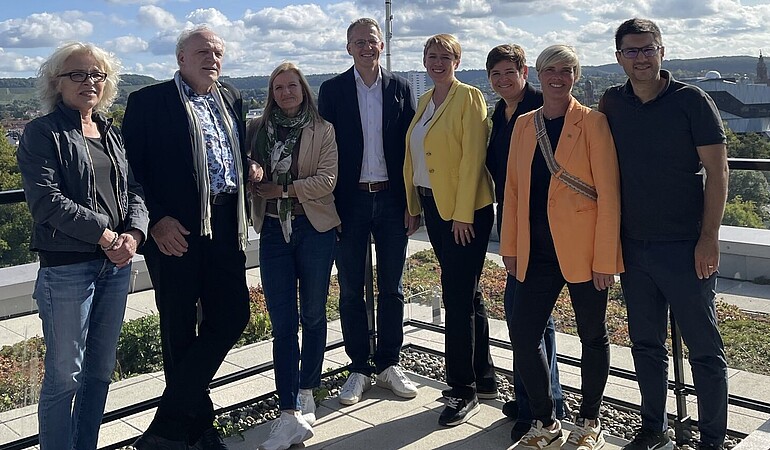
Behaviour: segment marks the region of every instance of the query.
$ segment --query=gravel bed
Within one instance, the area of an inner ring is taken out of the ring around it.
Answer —
[[[216,425],[224,435],[236,435],[252,427],[275,419],[279,415],[277,394],[270,398],[242,407],[217,416]],[[641,426],[640,413],[616,407],[603,401],[601,412],[602,424],[606,433],[628,440],[632,439],[636,430]],[[442,357],[410,349],[401,352],[401,366],[406,370],[439,381],[445,382],[444,361]],[[345,373],[323,379],[320,389],[330,397],[336,397],[346,379]],[[506,377],[498,374],[497,378],[500,395],[499,399],[505,401],[513,399],[513,386]],[[565,391],[565,406],[568,411],[576,412],[579,408],[580,398],[578,394]],[[725,449],[731,449],[741,440],[727,435],[725,442]],[[685,445],[675,447],[683,450],[689,450],[697,447]],[[696,440],[699,433],[694,429],[693,434]],[[673,439],[673,429],[668,431]]]

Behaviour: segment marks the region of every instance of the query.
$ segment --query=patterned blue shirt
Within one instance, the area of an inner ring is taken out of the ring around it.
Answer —
[[[197,94],[182,80],[182,86],[190,100],[203,132],[203,141],[206,148],[211,195],[222,193],[237,193],[237,174],[235,166],[232,146],[223,120],[212,93]],[[237,118],[231,116],[236,140],[238,139]]]

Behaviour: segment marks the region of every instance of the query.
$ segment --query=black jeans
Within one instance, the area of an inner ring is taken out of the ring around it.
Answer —
[[[401,346],[403,342],[403,321],[404,299],[402,284],[402,276],[405,262],[408,239],[404,225],[404,211],[403,201],[398,199],[392,190],[387,189],[374,193],[358,190],[353,193],[351,203],[341,216],[342,228],[337,245],[336,263],[340,288],[340,316],[346,353],[351,360],[350,371],[370,376],[374,372],[380,373],[388,367],[399,363]],[[368,321],[364,297],[365,261],[370,232],[374,239],[376,254],[377,293],[376,320],[376,349],[372,357],[373,367],[369,360]]]
[[[668,357],[665,345],[669,306],[674,315],[689,353],[689,359],[698,400],[698,416],[701,444],[723,444],[727,426],[728,386],[727,379],[727,366],[723,342],[718,329],[715,304],[716,274],[702,280],[697,278],[694,266],[694,251],[697,241],[642,241],[623,237],[622,242],[626,272],[620,275],[628,312],[628,323],[637,378],[642,397],[642,428],[659,431],[667,429],[666,407],[668,370]]]
[[[485,258],[487,245],[493,222],[493,208],[491,204],[475,211],[473,224],[475,237],[466,247],[456,243],[451,228],[453,222],[443,220],[438,213],[433,197],[420,196],[425,218],[425,222],[430,241],[438,259],[441,270],[442,297],[445,309],[445,355],[447,383],[453,391],[453,396],[469,399],[474,397],[477,387],[490,389],[496,386],[494,369],[489,347],[489,327],[482,295],[479,289],[479,282]]]
[[[609,344],[606,322],[607,290],[597,291],[591,281],[579,283],[567,283],[564,279],[557,260],[535,259],[530,260],[525,280],[517,285],[513,304],[511,333],[516,365],[528,394],[533,418],[549,426],[555,419],[548,363],[541,344],[545,328],[560,292],[566,283],[569,290],[582,348],[581,367],[581,388],[582,400],[579,416],[588,419],[597,419],[609,371]]]
[[[163,255],[152,242],[148,243],[145,257],[155,292],[156,303],[159,311],[166,385],[158,410],[147,432],[174,440],[197,441],[204,430],[213,427],[213,406],[208,393],[208,386],[228,352],[239,338],[249,319],[249,297],[245,273],[245,254],[238,247],[236,216],[236,203],[212,207],[212,222],[213,238],[187,235],[188,251],[181,257]],[[198,300],[202,307],[202,320],[196,332]]]

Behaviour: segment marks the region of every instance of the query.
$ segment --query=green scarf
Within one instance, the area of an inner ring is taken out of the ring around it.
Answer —
[[[303,128],[310,124],[312,118],[306,106],[295,117],[287,117],[279,108],[275,108],[267,119],[265,125],[267,137],[267,145],[261,149],[261,159],[267,163],[267,168],[272,180],[283,186],[284,190],[294,181],[290,170],[292,160],[291,155]],[[278,205],[279,217],[285,241],[290,243],[291,230],[291,213],[293,206],[293,198],[278,198]],[[279,141],[276,130],[278,126],[290,129],[284,141]]]

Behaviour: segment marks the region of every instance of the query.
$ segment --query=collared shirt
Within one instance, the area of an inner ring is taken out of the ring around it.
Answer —
[[[213,96],[210,92],[205,94],[197,94],[182,80],[182,86],[190,100],[203,132],[203,141],[206,147],[211,194],[228,193],[237,193],[237,174],[235,166],[232,145],[220,111]],[[236,140],[238,131],[236,126],[237,120],[233,116],[233,130]]]
[[[381,70],[378,70],[377,78],[371,87],[366,85],[358,71],[354,68],[357,96],[364,142],[360,182],[379,182],[388,180],[387,165],[384,157],[383,138],[383,108],[382,75]]]
[[[621,232],[623,237],[640,240],[665,241],[699,239],[704,203],[704,182],[701,162],[697,147],[725,143],[726,139],[720,115],[712,99],[702,89],[675,80],[667,70],[660,70],[666,85],[654,100],[643,103],[635,96],[631,82],[609,88],[601,98],[599,108],[607,117],[617,151],[621,183]]]

